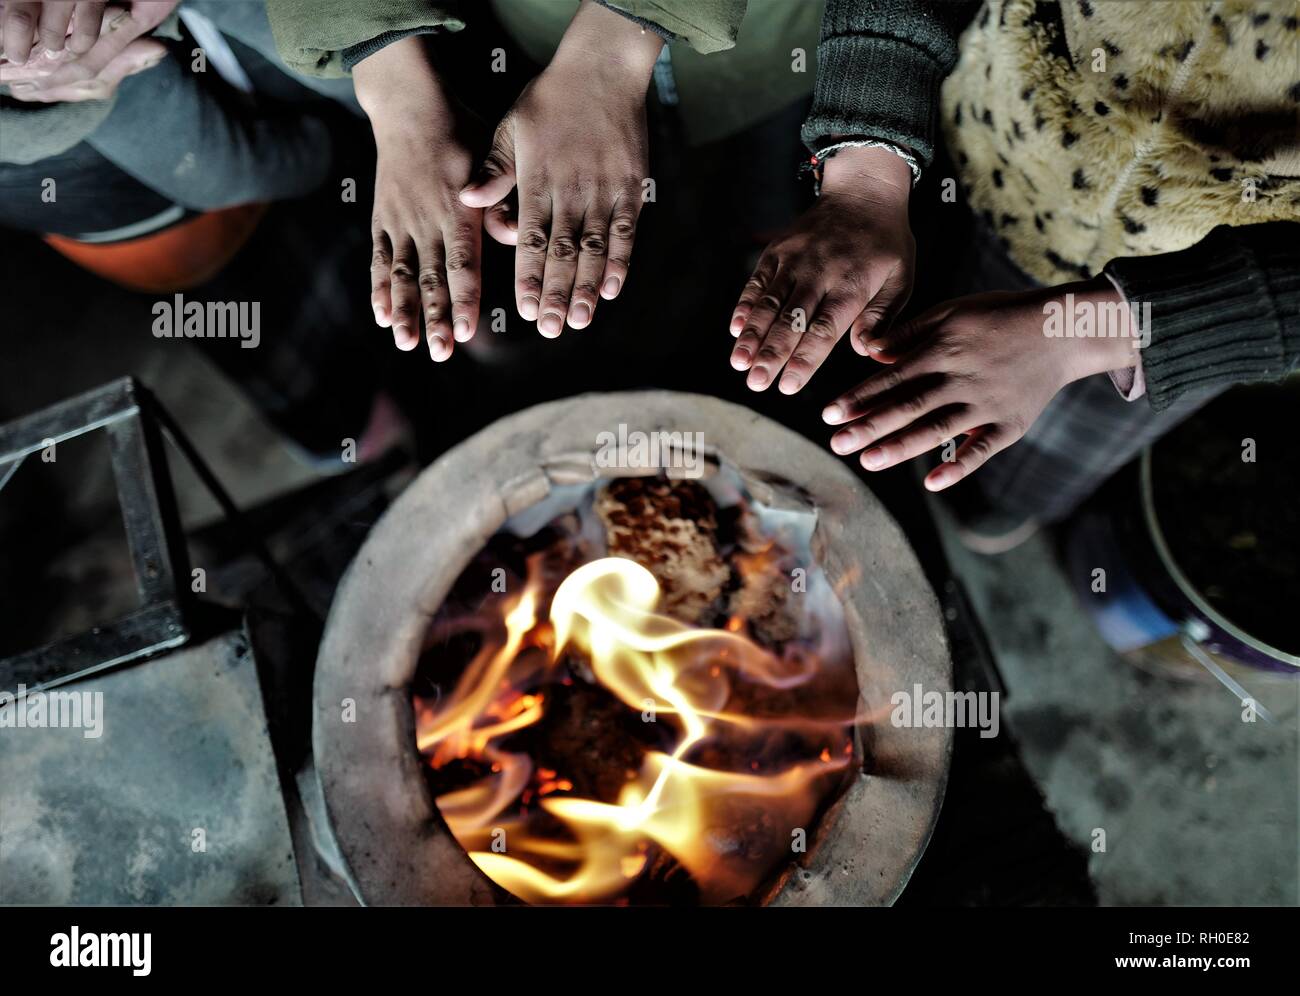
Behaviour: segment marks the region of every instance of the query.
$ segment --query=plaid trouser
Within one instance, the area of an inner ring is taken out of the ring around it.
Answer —
[[[994,456],[964,483],[977,488],[992,506],[1013,516],[1031,517],[1043,522],[1056,522],[1067,516],[1115,472],[1218,393],[1214,391],[1184,397],[1163,412],[1154,411],[1145,397],[1126,402],[1107,375],[1094,375],[1069,384],[1055,396],[1021,440]],[[1038,284],[1021,271],[978,218],[974,219],[974,229],[958,264],[953,269],[952,296],[995,290],[1025,290]]]

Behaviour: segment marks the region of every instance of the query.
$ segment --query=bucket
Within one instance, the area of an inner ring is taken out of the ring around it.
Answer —
[[[1211,675],[1246,700],[1252,680],[1300,675],[1300,475],[1300,388],[1294,384],[1237,389],[1213,402],[1141,455],[1072,520],[1065,533],[1065,557],[1076,594],[1109,645],[1135,664],[1167,676],[1188,678]]]

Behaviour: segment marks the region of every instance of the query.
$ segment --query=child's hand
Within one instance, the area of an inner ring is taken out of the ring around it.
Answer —
[[[101,2],[8,2],[2,6],[4,55],[9,65],[0,70],[0,83],[20,79],[26,84],[27,98],[48,101],[69,98],[33,97],[32,91],[58,89],[62,92],[83,93],[112,89],[124,74],[122,66],[138,64],[145,53],[155,54],[152,49],[133,44],[148,35],[176,8],[178,0],[134,0],[111,6]],[[41,62],[37,75],[22,75],[21,68],[32,68],[32,54]],[[112,86],[97,85],[109,78]],[[90,99],[98,99],[108,93],[99,93]]]
[[[143,37],[132,41],[93,77],[76,82],[53,85],[49,82],[51,70],[74,56],[67,56],[68,49],[52,55],[45,50],[33,54],[26,65],[15,71],[10,88],[10,96],[19,101],[38,103],[75,102],[106,99],[113,95],[121,81],[125,78],[153,67],[167,57],[167,49],[163,44],[151,38]]]
[[[961,435],[967,437],[947,461],[930,472],[924,483],[931,492],[941,490],[961,480],[995,454],[1021,438],[1056,393],[1068,383],[1086,376],[1135,365],[1138,354],[1127,308],[1105,277],[1086,282],[1019,293],[987,293],[946,302],[899,328],[886,341],[873,343],[873,355],[887,365],[825,408],[823,416],[828,424],[845,426],[831,438],[831,448],[841,456],[869,447],[861,456],[862,467],[878,471],[923,454]],[[1057,313],[1053,300],[1068,314],[1063,295],[1074,294],[1074,310],[1089,309],[1096,328],[1110,333],[1105,337],[1085,338],[1048,337],[1048,317]]]
[[[0,2],[0,23],[3,29],[4,60],[0,62],[0,83],[9,85],[12,98],[27,102],[50,103],[108,99],[124,78],[154,66],[168,54],[164,45],[148,36],[176,5],[176,0],[142,0],[121,8],[93,2],[57,2],[33,3]]]
[[[411,36],[390,44],[357,64],[353,76],[358,99],[371,121],[377,148],[376,180],[372,218],[371,301],[377,325],[391,328],[397,348],[411,351],[419,345],[422,313],[430,356],[439,363],[451,357],[455,342],[469,341],[478,325],[481,292],[480,267],[482,211],[462,205],[457,194],[470,175],[473,160],[457,108],[430,63],[421,37]]]
[[[804,386],[848,328],[854,328],[853,347],[864,356],[866,340],[883,333],[908,300],[912,286],[914,243],[908,220],[908,202],[912,179],[909,166],[893,152],[883,148],[848,148],[827,161],[819,201],[764,251],[734,310],[729,331],[738,338],[731,356],[732,367],[747,372],[747,387],[763,391],[780,377],[779,391],[792,395]]]
[[[461,196],[463,204],[485,209],[485,227],[497,241],[515,245],[515,299],[520,317],[537,323],[542,336],[559,337],[565,324],[580,330],[591,323],[599,299],[615,299],[626,279],[648,166],[645,94],[663,40],[629,20],[596,4],[581,5],[549,66],[527,86],[496,130],[491,152]],[[506,218],[506,198],[517,185],[518,222]]]

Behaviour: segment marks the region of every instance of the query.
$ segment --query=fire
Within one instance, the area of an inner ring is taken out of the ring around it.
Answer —
[[[478,867],[502,887],[528,902],[614,902],[664,853],[690,873],[704,902],[726,902],[750,895],[783,857],[791,857],[791,839],[807,829],[835,776],[853,760],[851,720],[759,715],[738,708],[736,691],[744,684],[785,691],[807,682],[820,666],[815,654],[773,654],[743,635],[744,620],[732,617],[724,630],[692,627],[657,611],[662,593],[653,573],[632,560],[609,556],[577,567],[555,589],[545,621],[537,571],[504,615],[505,639],[485,641],[446,700],[431,709],[417,706],[417,746],[436,770],[457,763],[473,763],[474,781],[436,797],[445,821]],[[575,793],[570,773],[536,765],[529,754],[507,748],[510,737],[542,721],[552,695],[563,695],[575,658],[591,668],[580,676],[615,696],[631,717],[652,725],[663,747],[647,746],[613,798],[602,799]],[[774,741],[794,749],[768,751]]]

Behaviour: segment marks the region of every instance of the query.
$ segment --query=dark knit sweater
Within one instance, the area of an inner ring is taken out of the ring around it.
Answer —
[[[1177,253],[1110,260],[1104,269],[1131,302],[1151,301],[1151,342],[1140,353],[1151,407],[1162,411],[1185,393],[1243,382],[1280,378],[1300,367],[1300,224],[1277,222],[1240,228],[1217,227],[1199,243]]]
[[[827,145],[830,136],[881,138],[909,148],[925,166],[933,159],[940,86],[957,61],[957,34],[972,15],[975,4],[967,0],[926,2],[922,0],[826,0],[817,57],[817,76],[813,106],[802,130],[802,138],[812,152]]]
[[[1277,223],[1216,229],[1196,245],[1178,252],[1110,260],[1105,269],[1131,302],[1151,302],[1151,343],[1141,352],[1148,402],[1160,411],[1188,392],[1227,386],[1234,383],[1280,378],[1300,365],[1300,223]],[[972,4],[947,0],[825,0],[814,104],[801,135],[814,152],[834,136],[886,139],[911,149],[925,166],[933,160],[940,86],[957,59],[957,34],[970,17]]]

